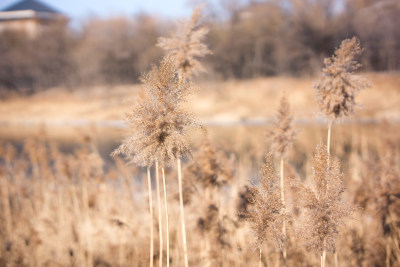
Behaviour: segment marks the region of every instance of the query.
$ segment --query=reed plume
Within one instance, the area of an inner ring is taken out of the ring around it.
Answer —
[[[301,198],[302,204],[306,209],[306,221],[303,226],[304,234],[306,238],[305,244],[307,249],[321,254],[321,267],[325,266],[325,262],[326,252],[335,252],[337,248],[337,242],[340,235],[340,226],[344,224],[344,220],[350,216],[353,209],[343,201],[342,196],[344,191],[343,180],[343,175],[340,169],[340,164],[339,160],[335,158],[331,158],[327,151],[326,146],[319,144],[317,147],[316,153],[313,159],[313,187],[299,185],[299,190]]]
[[[179,80],[174,62],[170,57],[165,57],[160,63],[159,68],[155,67],[148,73],[142,76],[142,81],[146,87],[146,92],[133,108],[132,112],[127,115],[127,120],[131,127],[131,136],[111,154],[113,155],[122,154],[132,162],[142,166],[151,166],[157,161],[164,166],[168,164],[171,160],[176,160],[187,155],[191,155],[190,148],[186,136],[186,132],[189,126],[194,125],[194,116],[180,106],[189,92],[190,85],[187,81]]]
[[[279,184],[279,177],[273,168],[272,157],[271,153],[268,153],[261,171],[262,178],[258,185],[250,185],[251,197],[250,201],[252,205],[245,217],[249,223],[252,231],[256,237],[256,245],[260,251],[260,255],[262,246],[265,241],[272,241],[280,250],[284,250],[286,237],[282,230],[283,221],[288,221],[289,217],[288,214],[284,213],[284,204],[281,197],[281,192]]]
[[[194,158],[193,162],[188,165],[186,173],[191,177],[193,177],[193,180],[203,189],[219,188],[233,180],[233,170],[229,167],[229,163],[226,157],[223,152],[219,151],[212,145],[208,135],[208,132],[204,129],[202,142],[198,151],[194,154]]]
[[[287,98],[283,96],[280,101],[280,105],[277,114],[277,120],[274,124],[272,130],[268,134],[269,139],[270,137],[271,143],[271,150],[278,158],[282,158],[286,156],[291,147],[296,136],[297,131],[292,128],[292,122],[293,118],[290,109],[290,105]]]
[[[189,21],[182,21],[179,26],[176,32],[169,38],[162,37],[158,39],[158,46],[165,50],[167,56],[169,56],[174,59],[180,78],[190,78],[200,73],[206,71],[198,59],[212,53],[203,42],[204,37],[209,32],[208,28],[202,26],[202,12],[203,6],[199,6],[193,13]]]
[[[315,81],[313,85],[317,92],[317,101],[321,112],[332,122],[336,119],[340,119],[353,113],[356,105],[355,96],[358,91],[369,86],[369,82],[365,78],[355,75],[354,72],[361,67],[361,64],[357,62],[356,58],[362,53],[363,49],[361,49],[359,40],[355,37],[351,39],[347,39],[341,42],[340,46],[335,50],[334,55],[329,58],[325,58],[324,63],[324,67],[322,72],[322,76],[319,80]]]

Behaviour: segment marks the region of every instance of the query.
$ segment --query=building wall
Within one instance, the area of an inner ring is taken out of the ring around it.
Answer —
[[[33,37],[37,35],[38,31],[39,31],[40,25],[39,21],[36,19],[25,19],[21,20],[16,20],[0,21],[0,32],[7,30],[13,30],[22,31],[26,32],[29,36]]]

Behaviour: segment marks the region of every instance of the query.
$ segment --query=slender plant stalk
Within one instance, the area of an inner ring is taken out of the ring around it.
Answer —
[[[223,218],[222,207],[222,203],[221,194],[218,194],[218,191],[213,194],[217,196],[219,210],[218,208],[218,220],[220,225],[223,225]],[[222,249],[222,267],[224,267],[226,266],[227,258],[227,254],[225,246],[223,246]],[[224,238],[224,234],[222,231],[221,236],[222,240]]]
[[[185,267],[187,267],[189,266],[188,261],[188,255],[186,238],[186,234],[184,216],[183,196],[182,181],[181,161],[178,157],[177,163],[178,171],[179,196],[180,202],[181,224],[182,228],[182,234],[184,251],[184,255]]]
[[[153,214],[152,195],[151,177],[150,172],[150,167],[147,167],[148,188],[149,196],[149,204],[151,220],[150,231],[150,267],[153,267],[153,258],[154,253],[153,234]]]
[[[336,251],[334,253],[334,263],[335,267],[336,267],[340,266],[338,264],[338,255]]]
[[[386,254],[385,265],[386,267],[390,267],[391,266],[390,263],[391,252],[390,247],[389,240],[386,240]]]
[[[323,242],[324,246],[323,244],[323,250],[321,256],[321,267],[325,267],[326,250],[325,247],[325,239]]]
[[[330,145],[331,135],[332,121],[331,122],[330,120],[328,129],[327,142],[327,151],[329,157],[330,154]]]
[[[331,136],[332,120],[331,122],[330,120],[328,129],[327,146],[327,150],[328,156],[330,156],[330,150]],[[335,267],[338,267],[338,256],[337,251],[334,251],[334,263]],[[328,167],[330,166],[330,162],[328,161]],[[328,157],[328,159],[329,161],[330,157]]]
[[[328,163],[328,169],[330,165],[329,159],[330,153],[331,131],[332,125],[332,120],[329,121],[329,122],[327,138],[327,145]],[[323,253],[322,251],[321,263],[321,267],[325,267],[326,250],[324,245]],[[334,252],[334,258],[337,259],[337,252]],[[335,267],[337,267],[336,262],[338,261],[335,261]]]
[[[327,144],[327,150],[328,156],[330,156],[330,149],[331,137],[332,121],[331,122],[330,120],[328,129]],[[337,251],[334,251],[334,266],[336,267],[340,266],[338,264],[338,255]],[[330,162],[328,162],[328,167],[330,166]],[[328,157],[328,161],[330,158],[330,157]]]
[[[275,266],[278,267],[280,266],[280,253],[277,253],[276,255],[276,259]]]
[[[259,267],[263,266],[262,265],[262,249],[260,246],[259,251]]]
[[[158,214],[159,234],[159,267],[162,267],[163,259],[163,240],[162,223],[161,204],[160,194],[159,175],[159,167],[158,162],[157,160],[155,164],[156,168],[156,184],[157,198]]]
[[[166,235],[167,257],[167,267],[169,267],[169,230],[169,226],[168,211],[167,196],[166,191],[165,174],[163,166],[161,169],[162,169],[163,186],[164,196],[165,211],[166,217]]]
[[[83,203],[82,208],[83,206],[83,211],[85,220],[90,220],[89,211],[88,189],[87,181],[85,180],[84,179],[83,184],[81,191],[81,194]],[[90,249],[87,250],[86,257],[87,266],[93,266],[93,258],[92,241],[90,238],[86,237],[85,236],[86,241],[85,239],[86,246]],[[151,240],[153,239],[151,235]]]
[[[284,163],[283,158],[281,155],[280,164],[280,181],[281,197],[283,205],[283,206],[282,210],[285,215],[286,211],[285,205],[284,188]],[[284,218],[283,221],[282,229],[283,233],[283,235],[286,239],[286,222]],[[282,252],[283,254],[283,258],[284,266],[286,266],[286,260],[287,256],[286,252],[286,248],[284,247]]]
[[[5,184],[1,184],[2,202],[4,208],[3,211],[3,217],[5,218],[5,222],[7,238],[8,238],[12,239],[12,235],[13,231],[12,226],[12,217],[10,204],[9,199],[9,190],[7,185]]]

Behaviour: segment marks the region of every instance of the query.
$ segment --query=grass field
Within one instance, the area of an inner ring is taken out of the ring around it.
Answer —
[[[318,115],[314,90],[312,86],[313,78],[298,78],[278,77],[276,78],[260,78],[255,80],[200,83],[195,88],[195,92],[186,104],[202,122],[209,123],[221,124],[249,119],[271,119],[274,115],[281,96],[286,94],[295,112],[295,119],[315,119]],[[124,119],[124,114],[130,110],[131,105],[141,90],[142,85],[123,85],[125,86],[82,88],[78,88],[71,90],[56,88],[39,93],[29,97],[13,97],[1,100],[0,111],[0,122],[12,124],[47,124],[55,126],[100,123],[106,121],[119,121]],[[372,87],[360,92],[358,100],[361,105],[357,113],[356,117],[396,120],[400,120],[400,73],[370,73],[365,75],[372,83]]]
[[[56,88],[26,97],[16,96],[0,100],[0,170],[1,180],[0,266],[149,266],[150,229],[153,228],[154,264],[170,261],[171,266],[184,266],[183,259],[178,198],[177,168],[173,166],[165,166],[169,208],[170,258],[166,259],[165,220],[159,229],[158,210],[164,219],[165,211],[157,201],[155,169],[151,167],[154,216],[151,227],[145,169],[127,164],[120,158],[113,159],[109,155],[121,142],[126,133],[123,119],[141,90],[141,85],[86,88],[70,90]],[[318,266],[320,255],[306,249],[307,237],[297,231],[304,222],[304,213],[295,206],[299,199],[295,190],[286,191],[287,209],[293,213],[294,221],[286,225],[289,235],[286,260],[270,239],[263,244],[263,253],[260,260],[254,236],[242,215],[250,207],[246,187],[260,179],[260,170],[271,143],[266,137],[283,94],[289,99],[294,116],[294,126],[299,132],[284,169],[288,179],[297,178],[309,185],[313,177],[313,157],[316,145],[326,140],[327,127],[325,121],[318,116],[312,78],[303,79],[281,77],[250,80],[202,83],[186,104],[208,129],[212,148],[206,146],[200,131],[194,129],[189,134],[194,153],[193,158],[183,160],[183,181],[189,261],[191,266],[282,266],[285,260],[287,266]],[[361,108],[343,124],[335,124],[332,132],[331,153],[340,159],[345,189],[343,200],[357,208],[345,226],[340,227],[341,237],[336,250],[340,266],[399,266],[400,255],[398,243],[400,239],[399,223],[400,153],[399,127],[400,113],[400,75],[396,73],[367,73],[366,77],[372,82],[372,87],[362,91],[358,97]],[[215,176],[220,183],[204,184],[203,178]],[[327,253],[327,266],[334,266],[334,254]],[[160,230],[164,238],[161,259],[159,251],[159,237]]]

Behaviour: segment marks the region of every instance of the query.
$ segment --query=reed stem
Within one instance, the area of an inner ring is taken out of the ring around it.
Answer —
[[[151,177],[150,172],[150,167],[147,167],[148,188],[149,198],[149,205],[151,221],[150,228],[150,267],[153,267],[153,257],[154,253],[153,234],[153,214],[152,195]]]
[[[166,191],[165,174],[163,166],[161,169],[162,169],[163,186],[164,196],[165,211],[166,217],[166,239],[167,255],[167,267],[169,267],[170,260],[169,259],[169,225],[168,212],[167,195]]]
[[[178,174],[179,194],[180,206],[181,222],[182,230],[182,234],[184,253],[184,257],[185,267],[187,267],[189,266],[188,261],[188,255],[187,246],[185,225],[184,216],[183,196],[182,181],[181,161],[180,159],[177,160]]]
[[[328,130],[327,141],[327,145],[328,163],[328,168],[330,168],[330,151],[331,135],[332,121],[330,121],[329,123]],[[337,265],[337,253],[335,250],[334,255],[335,267],[339,267]],[[326,252],[324,248],[323,255],[323,261],[324,267],[325,267],[325,262]]]
[[[156,186],[157,198],[158,214],[159,234],[159,267],[162,267],[163,259],[163,241],[162,222],[161,203],[160,193],[159,176],[159,167],[158,162],[157,160],[155,164],[156,168]]]
[[[331,135],[332,121],[331,122],[330,120],[328,129],[327,144],[327,152],[329,156],[330,154],[330,149]]]
[[[284,190],[284,163],[283,158],[281,155],[280,164],[280,180],[281,198],[283,206],[282,210],[285,215],[286,211],[285,203]],[[287,256],[286,249],[286,221],[287,220],[283,219],[283,223],[282,228],[283,235],[285,240],[283,241],[285,242],[282,253],[283,255],[283,262],[285,267],[286,265],[286,260]]]
[[[338,255],[336,251],[334,253],[334,263],[335,267],[336,267],[340,266],[338,264]]]
[[[390,267],[391,265],[390,261],[391,255],[391,251],[389,241],[387,238],[386,243],[386,250],[385,261],[385,265],[386,267]]]

